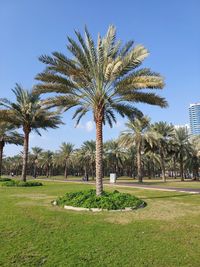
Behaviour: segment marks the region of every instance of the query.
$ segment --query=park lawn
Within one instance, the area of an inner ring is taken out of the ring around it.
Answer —
[[[182,182],[180,178],[175,179],[169,178],[168,177],[166,182],[161,181],[163,180],[159,178],[154,178],[150,179],[146,177],[143,180],[143,185],[149,185],[157,187],[158,186],[169,188],[167,187],[182,188],[193,188],[200,189],[200,181],[194,181],[187,179],[186,180]],[[62,180],[79,181],[83,178],[82,177],[72,176],[68,176],[68,178],[66,180],[63,175],[62,177],[61,175],[59,176],[53,176],[47,179],[56,180]],[[125,176],[117,178],[117,183],[121,184],[120,183],[120,182],[125,183],[130,183],[128,182],[135,183],[137,186],[138,182],[137,179],[135,179]],[[104,181],[109,182],[109,177],[106,177],[105,176]],[[46,179],[46,177],[42,176],[44,177],[37,177],[40,179]],[[92,179],[90,176],[90,181],[92,181]]]
[[[166,182],[163,182],[162,179],[158,178],[154,178],[150,179],[148,177],[144,177],[146,178],[143,178],[143,185],[149,185],[157,187],[160,187],[158,186],[169,188],[167,187],[182,188],[193,188],[200,189],[200,181],[193,181],[189,179],[182,182],[180,178],[175,179],[169,178],[168,177]],[[45,176],[38,176],[37,178],[39,179],[57,181],[82,181],[83,176],[75,176],[69,175],[66,180],[65,176],[60,175],[56,175],[58,176],[52,176],[48,178]],[[138,184],[138,180],[130,177],[124,176],[117,178],[117,184],[124,183],[133,183],[137,185]],[[105,177],[104,180],[105,182],[109,182],[109,177]],[[88,180],[95,182],[90,176]],[[14,178],[17,179],[22,179],[20,178],[22,177],[18,176]],[[33,177],[29,176],[27,177],[29,180]],[[9,177],[7,176],[1,176],[4,177]]]
[[[53,266],[125,266],[166,267],[183,266],[200,267],[200,195],[193,195],[180,193],[123,188],[117,190],[131,193],[144,199],[148,204],[146,208],[131,212],[105,212],[99,213],[66,211],[61,208],[51,206],[51,201],[67,192],[92,188],[92,185],[55,182],[44,182],[44,187],[22,188],[12,188],[0,187],[0,266]],[[112,191],[111,187],[105,188]]]

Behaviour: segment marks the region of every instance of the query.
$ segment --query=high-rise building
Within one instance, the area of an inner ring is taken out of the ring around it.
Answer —
[[[194,104],[190,104],[189,111],[190,126],[190,130],[192,135],[200,135],[200,103],[196,103]]]

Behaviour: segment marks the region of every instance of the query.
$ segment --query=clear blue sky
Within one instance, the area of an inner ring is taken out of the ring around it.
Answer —
[[[171,0],[167,1],[153,0],[123,0],[103,0],[99,1],[85,0],[16,0],[0,0],[0,97],[12,98],[11,88],[18,82],[26,88],[31,88],[35,83],[34,78],[37,73],[43,70],[43,66],[37,59],[42,54],[49,54],[55,50],[67,53],[66,46],[66,35],[74,36],[73,30],[78,29],[82,31],[85,23],[95,38],[98,32],[104,34],[109,24],[116,24],[118,37],[124,41],[134,39],[136,43],[143,43],[150,51],[150,55],[144,65],[150,67],[155,71],[159,72],[165,77],[166,87],[161,93],[169,101],[169,108],[165,109],[144,105],[139,106],[143,112],[151,117],[153,122],[162,120],[176,124],[184,124],[188,122],[188,109],[189,103],[200,101],[200,15],[200,0]],[[92,115],[86,117],[82,122],[79,128],[74,129],[70,111],[63,116],[66,125],[57,130],[50,130],[44,133],[42,138],[31,134],[31,146],[37,145],[47,149],[57,149],[62,141],[71,142],[79,146],[84,140],[94,139],[95,135],[92,122]],[[123,128],[124,120],[120,119],[114,130],[105,126],[105,139],[116,137]],[[10,156],[23,149],[13,146],[7,146],[5,153]]]

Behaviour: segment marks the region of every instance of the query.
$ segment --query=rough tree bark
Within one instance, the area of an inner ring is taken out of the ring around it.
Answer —
[[[137,170],[138,182],[141,183],[143,182],[142,175],[141,159],[141,142],[138,142],[137,147]]]
[[[103,138],[102,127],[103,129],[102,123],[103,123],[102,119],[96,119],[96,195],[100,196],[103,192]]]
[[[183,157],[184,156],[180,155],[180,171],[181,181],[184,181],[183,168]]]
[[[1,178],[2,170],[2,166],[3,154],[3,150],[5,143],[3,140],[1,141],[0,142],[0,176]]]
[[[24,128],[24,143],[23,158],[22,173],[22,181],[26,182],[26,175],[27,169],[28,155],[29,143],[29,139],[30,129],[26,128]]]
[[[67,175],[67,161],[66,159],[65,164],[64,176],[67,180],[68,173]]]
[[[165,167],[165,163],[163,150],[161,148],[160,152],[161,160],[161,164],[162,176],[163,182],[166,182]]]

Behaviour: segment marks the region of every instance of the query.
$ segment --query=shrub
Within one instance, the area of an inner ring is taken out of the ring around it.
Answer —
[[[105,190],[101,196],[96,196],[96,191],[92,189],[93,190],[82,191],[70,193],[66,193],[63,197],[59,197],[56,201],[56,204],[60,206],[66,206],[64,205],[70,206],[88,208],[97,208],[111,210],[125,209],[127,207],[134,209],[141,207],[146,205],[146,203],[142,200],[130,194],[124,193],[120,193],[120,192],[116,190],[113,192],[105,192]]]
[[[7,181],[2,184],[2,186],[17,186],[16,183],[16,181],[14,180],[9,180],[11,181]]]
[[[18,185],[16,186],[23,187],[30,187],[37,186],[41,186],[44,185],[40,182],[32,181],[22,182],[24,181],[19,181]]]
[[[4,182],[11,181],[11,179],[9,178],[0,178],[0,182]]]
[[[12,187],[29,187],[38,186],[42,186],[43,184],[39,182],[31,181],[26,181],[26,182],[15,180],[9,180],[11,181],[7,181],[2,184],[3,186]]]

